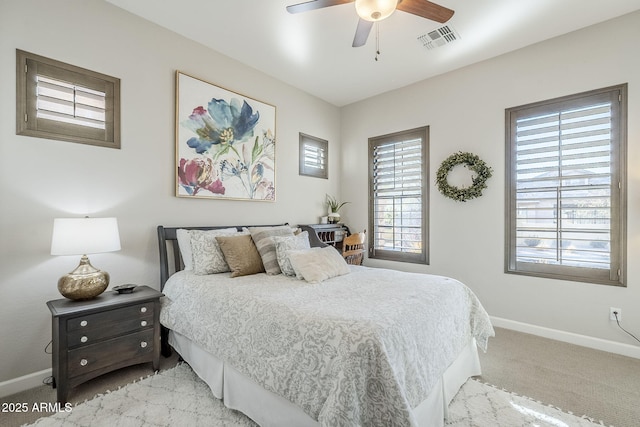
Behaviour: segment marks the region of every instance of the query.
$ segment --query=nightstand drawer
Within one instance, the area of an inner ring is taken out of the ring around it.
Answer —
[[[68,351],[68,367],[69,377],[79,376],[95,370],[110,366],[119,362],[135,358],[152,352],[154,348],[153,342],[154,338],[154,328],[104,341],[96,344],[84,346],[79,348]]]
[[[85,330],[92,329],[97,327],[107,329],[127,319],[137,319],[153,315],[154,305],[152,301],[147,303],[139,304],[103,312],[72,318],[67,321],[67,331],[70,332],[80,330]]]
[[[68,348],[73,348],[84,345],[90,345],[104,339],[114,337],[148,328],[154,326],[154,318],[152,313],[151,315],[142,317],[123,320],[109,325],[109,327],[103,327],[84,330],[77,330],[68,334],[67,342]]]

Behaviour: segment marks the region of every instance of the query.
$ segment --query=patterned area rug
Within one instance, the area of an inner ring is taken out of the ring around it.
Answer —
[[[252,427],[257,425],[240,413],[227,408],[217,399],[213,397],[207,385],[196,376],[187,364],[181,364],[176,367],[128,385],[115,391],[100,395],[76,406],[69,412],[60,412],[52,416],[40,419],[30,426],[118,427],[203,426],[228,427]],[[584,417],[580,418],[526,398],[512,394],[474,380],[468,380],[449,406],[450,414],[446,426],[459,427],[510,427],[523,426],[588,427],[599,425]]]
[[[585,427],[602,426],[603,424],[585,416],[579,417],[525,397],[504,391],[472,379],[465,383],[449,406],[449,416],[446,427],[487,427],[491,426],[508,427],[524,426],[579,427]]]

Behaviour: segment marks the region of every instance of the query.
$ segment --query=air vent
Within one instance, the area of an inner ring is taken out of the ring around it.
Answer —
[[[453,42],[459,39],[460,37],[456,31],[452,27],[448,26],[444,26],[417,37],[418,41],[425,47],[430,50],[443,46],[446,44]]]

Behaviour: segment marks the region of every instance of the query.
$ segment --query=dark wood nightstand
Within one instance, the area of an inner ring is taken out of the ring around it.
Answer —
[[[52,351],[53,385],[57,390],[57,400],[62,403],[66,403],[69,391],[76,386],[98,376],[123,367],[140,363],[151,362],[154,370],[159,370],[160,342],[160,325],[159,321],[160,301],[162,293],[146,286],[137,286],[132,293],[120,294],[114,291],[106,292],[91,300],[79,301],[60,299],[46,302],[52,314]]]

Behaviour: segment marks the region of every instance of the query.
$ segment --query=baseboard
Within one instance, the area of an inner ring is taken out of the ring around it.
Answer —
[[[0,382],[0,398],[1,398],[33,388],[43,385],[43,380],[52,375],[52,369],[46,369],[41,371],[32,373],[27,375],[6,381]]]
[[[517,331],[555,340],[603,351],[640,359],[640,346],[636,346],[597,338],[573,333],[544,327],[525,323],[502,318],[491,316],[491,320],[494,326]]]

